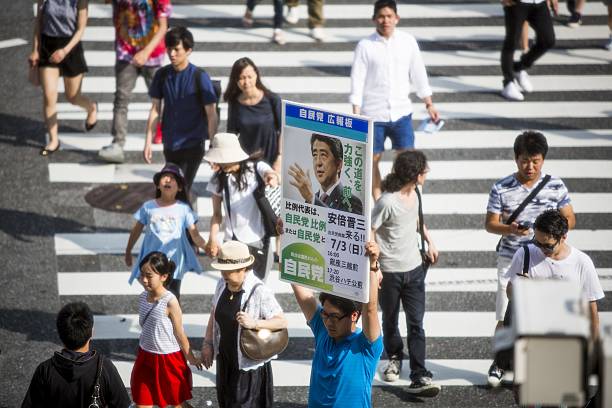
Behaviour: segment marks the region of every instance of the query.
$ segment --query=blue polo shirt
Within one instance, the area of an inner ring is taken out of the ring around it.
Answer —
[[[383,350],[382,335],[371,343],[359,328],[349,336],[337,343],[329,335],[320,316],[321,306],[319,306],[313,318],[308,323],[315,337],[315,352],[312,365],[308,406],[312,408],[317,407],[371,407],[371,389],[379,358]]]
[[[193,147],[204,141],[208,136],[207,122],[204,118],[203,109],[198,100],[197,92],[196,73],[201,74],[202,96],[203,105],[216,103],[216,97],[212,83],[207,73],[198,69],[191,63],[182,71],[177,72],[171,67],[164,67],[156,72],[149,90],[150,98],[163,99],[162,129],[164,149],[172,151]],[[164,69],[168,69],[164,84],[161,78]]]

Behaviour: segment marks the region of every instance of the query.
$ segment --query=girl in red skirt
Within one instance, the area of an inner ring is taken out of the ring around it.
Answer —
[[[192,374],[186,361],[202,370],[201,361],[194,356],[182,325],[182,313],[178,300],[166,287],[170,283],[175,267],[175,263],[167,259],[166,255],[160,252],[151,252],[143,258],[139,266],[141,271],[140,281],[145,290],[139,297],[139,322],[142,328],[137,358],[131,376],[131,387],[132,397],[137,407],[159,406],[190,407],[186,401],[192,399]]]

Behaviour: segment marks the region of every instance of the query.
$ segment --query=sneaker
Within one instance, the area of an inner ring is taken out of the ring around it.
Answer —
[[[117,143],[112,143],[112,144],[105,146],[98,151],[98,156],[102,159],[108,162],[113,163],[124,163],[124,154],[122,146]]]
[[[432,398],[437,396],[441,390],[441,385],[433,383],[432,378],[424,376],[412,381],[410,385],[406,391],[411,394],[416,395],[422,397]]]
[[[247,28],[251,28],[252,27],[254,22],[252,12],[247,9],[242,19],[242,23],[243,27]]]
[[[526,71],[523,70],[516,73],[515,72],[515,77],[519,85],[522,89],[524,92],[529,93],[533,91],[533,86]]]
[[[523,101],[524,97],[515,81],[511,81],[504,87],[501,93],[503,97],[509,100],[516,101]]]
[[[319,42],[323,42],[325,39],[325,35],[322,27],[315,27],[310,29],[310,36],[314,39]]]
[[[580,26],[582,24],[581,15],[580,13],[575,12],[571,14],[571,15],[567,21],[567,26],[571,28],[576,28]]]
[[[393,382],[399,379],[401,370],[401,360],[393,358],[391,358],[387,364],[383,372],[383,377],[384,381],[389,382]]]
[[[284,45],[286,42],[286,40],[282,30],[278,28],[274,29],[272,40],[273,42],[280,45]]]
[[[487,380],[489,385],[494,388],[499,386],[501,383],[502,379],[504,375],[504,371],[500,368],[494,362],[490,367],[488,373],[488,378]]]
[[[298,7],[288,7],[288,11],[286,16],[285,17],[285,21],[290,24],[295,25],[299,20]]]
[[[609,37],[609,38],[605,45],[604,43],[604,48],[610,51],[612,51],[612,33]]]

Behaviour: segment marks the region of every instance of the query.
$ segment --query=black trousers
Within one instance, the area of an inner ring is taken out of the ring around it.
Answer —
[[[403,342],[399,330],[398,323],[400,300],[404,309],[408,333],[407,338],[410,366],[410,380],[417,380],[423,376],[432,377],[431,373],[425,368],[426,346],[426,339],[423,327],[423,321],[425,309],[425,271],[421,265],[409,272],[383,272],[382,285],[379,294],[379,302],[382,312],[382,324],[384,348],[389,358],[403,359]]]
[[[194,180],[205,152],[204,141],[202,141],[199,145],[192,147],[173,151],[166,149],[163,151],[166,162],[171,162],[177,165],[182,169],[185,179],[187,192],[190,192]]]
[[[501,54],[501,66],[504,79],[504,86],[514,79],[514,72],[528,69],[544,54],[555,45],[555,37],[552,19],[546,1],[536,4],[528,4],[517,1],[517,4],[509,7],[504,7],[505,37]],[[522,31],[522,26],[526,20],[536,33],[536,38],[535,43],[526,54],[524,54],[518,62],[514,62],[514,53]]]

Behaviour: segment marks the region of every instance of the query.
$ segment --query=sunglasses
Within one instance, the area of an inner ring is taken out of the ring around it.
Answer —
[[[555,243],[551,244],[544,244],[538,241],[534,238],[531,242],[537,247],[546,252],[553,252],[554,250],[560,242],[558,239]]]
[[[351,314],[352,313],[349,313],[342,315],[334,313],[328,313],[323,310],[321,310],[320,314],[322,319],[326,321],[328,320],[332,323],[337,323]]]

